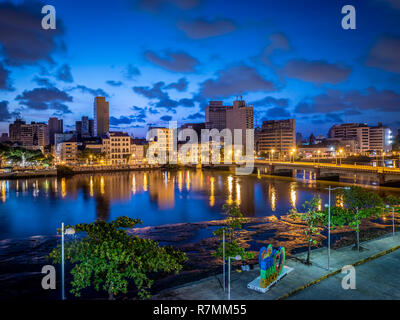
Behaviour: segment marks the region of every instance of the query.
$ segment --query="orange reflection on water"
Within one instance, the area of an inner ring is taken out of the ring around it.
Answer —
[[[90,176],[90,181],[89,186],[90,196],[93,197],[94,195],[93,180],[93,176]]]
[[[295,185],[296,184],[292,183],[290,185],[290,198],[291,206],[294,208],[296,208],[297,196],[297,192],[296,190]]]
[[[104,176],[101,176],[100,181],[100,193],[103,195],[105,192],[105,187]]]
[[[210,179],[210,206],[214,206],[215,202],[215,198],[214,194],[215,190],[215,179],[216,178],[212,177]]]
[[[66,185],[65,178],[62,178],[61,181],[61,196],[64,198],[67,194],[66,189]]]
[[[271,207],[271,209],[274,213],[276,210],[277,198],[277,194],[275,186],[271,185],[269,185],[269,187],[268,194]]]

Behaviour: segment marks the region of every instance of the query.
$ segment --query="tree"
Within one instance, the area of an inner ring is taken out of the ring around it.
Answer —
[[[254,254],[250,252],[246,252],[244,248],[240,246],[238,240],[243,223],[246,223],[247,219],[242,217],[243,215],[238,206],[234,204],[230,205],[224,203],[223,209],[227,217],[226,221],[226,225],[219,229],[213,232],[214,235],[219,237],[221,241],[223,238],[223,233],[225,230],[225,258],[234,257],[240,254],[242,260],[254,258]],[[222,258],[223,256],[223,243],[220,243],[215,255]]]
[[[317,243],[316,237],[320,235],[320,227],[326,225],[326,213],[320,210],[321,200],[320,196],[314,196],[311,201],[305,201],[303,205],[304,212],[298,212],[296,208],[291,209],[290,213],[292,218],[294,219],[298,218],[302,221],[306,223],[306,227],[304,231],[307,238],[308,249],[307,253],[306,264],[309,265],[311,264],[310,260],[311,250],[312,245],[316,245]]]
[[[359,226],[362,220],[362,219],[381,216],[384,211],[383,201],[381,197],[377,194],[373,192],[370,192],[361,187],[357,186],[353,186],[348,189],[342,189],[337,193],[343,197],[344,207],[336,210],[339,215],[344,215],[348,226],[356,232],[356,247],[358,251],[360,250],[359,231]]]
[[[147,274],[161,271],[178,273],[182,269],[182,264],[186,259],[186,255],[168,246],[159,246],[158,242],[130,235],[125,228],[131,228],[138,224],[143,223],[138,219],[132,219],[128,217],[118,217],[115,221],[107,222],[98,220],[93,223],[79,224],[73,227],[77,233],[86,233],[87,237],[81,237],[66,243],[65,250],[66,260],[74,265],[71,271],[73,277],[71,293],[79,297],[82,289],[93,286],[98,292],[101,286],[109,295],[112,300],[116,294],[127,292],[129,280],[133,281],[138,291],[139,297],[146,298],[150,297],[149,290],[153,282]],[[58,264],[61,260],[61,250],[59,246],[50,253],[49,258]]]

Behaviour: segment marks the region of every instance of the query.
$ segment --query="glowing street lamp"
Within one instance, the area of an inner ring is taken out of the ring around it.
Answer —
[[[269,154],[270,158],[270,163],[271,161],[271,154],[272,156],[272,160],[274,157],[275,149],[272,149],[270,152],[270,156]]]

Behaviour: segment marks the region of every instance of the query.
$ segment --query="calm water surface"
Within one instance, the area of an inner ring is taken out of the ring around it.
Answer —
[[[237,203],[247,217],[274,215],[278,216],[286,214],[293,207],[300,209],[303,202],[312,198],[313,194],[320,194],[323,201],[322,205],[327,202],[327,186],[332,183],[311,181],[303,179],[275,178],[260,176],[237,176],[224,172],[193,170],[183,170],[172,172],[153,171],[145,172],[130,172],[75,176],[71,178],[49,178],[0,181],[0,239],[26,237],[36,235],[47,235],[54,234],[62,221],[68,224],[74,224],[93,221],[97,218],[110,221],[121,215],[142,219],[144,226],[149,226],[187,222],[209,221],[224,218],[221,208],[224,203]],[[383,195],[389,193],[400,194],[400,190],[376,188],[373,189]]]

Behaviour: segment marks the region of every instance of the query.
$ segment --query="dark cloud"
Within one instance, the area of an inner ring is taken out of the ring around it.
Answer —
[[[128,116],[121,116],[117,118],[113,116],[110,117],[110,125],[116,126],[123,125],[129,125],[133,123],[145,123],[146,115],[146,108],[141,108],[134,106],[130,109],[137,111],[133,114]]]
[[[14,89],[11,84],[11,80],[9,74],[10,76],[10,71],[4,67],[4,66],[0,61],[0,90],[13,91]],[[0,32],[1,34],[1,30]]]
[[[386,71],[400,73],[400,37],[388,36],[382,36],[375,44],[370,51],[366,63],[368,66],[382,69]]]
[[[105,82],[107,83],[107,84],[111,86],[118,87],[122,86],[123,83],[121,81],[109,80]]]
[[[88,93],[96,97],[96,96],[100,96],[109,97],[108,93],[104,91],[104,90],[100,88],[96,89],[89,88],[83,85],[78,85],[69,90],[78,90],[82,92],[83,93]]]
[[[270,60],[270,56],[277,51],[288,51],[292,50],[292,47],[289,41],[289,40],[285,34],[278,32],[279,33],[274,33],[269,36],[269,43],[265,49],[263,51],[261,55],[261,60],[268,65],[271,64]]]
[[[290,118],[290,113],[284,108],[279,107],[276,107],[268,109],[266,114],[268,118]]]
[[[45,88],[54,87],[54,85],[48,78],[36,76],[31,80],[34,82],[38,85],[42,87],[47,87]]]
[[[277,98],[279,99],[269,96],[268,96],[264,98],[253,102],[251,104],[256,107],[265,107],[272,106],[283,107],[287,107],[290,100],[282,98]]]
[[[195,102],[191,99],[184,98],[179,100],[175,100],[171,99],[168,93],[163,90],[171,85],[166,86],[164,82],[161,81],[156,83],[152,87],[144,86],[138,86],[132,88],[134,92],[143,96],[151,100],[159,100],[150,104],[156,108],[164,108],[171,111],[175,109],[175,108],[179,106],[188,107],[193,107]]]
[[[373,110],[377,112],[397,112],[400,108],[400,94],[392,90],[385,90],[379,91],[372,87],[362,91],[353,90],[345,92],[337,90],[328,90],[326,93],[318,95],[312,98],[311,101],[304,101],[298,104],[295,109],[295,113],[325,113],[342,111],[351,112],[358,112],[366,110]]]
[[[168,50],[164,52],[163,56],[159,56],[159,55],[151,51],[145,51],[145,58],[149,61],[158,66],[167,70],[175,72],[193,72],[195,68],[199,63],[197,59],[182,51],[178,52],[172,52]]]
[[[139,3],[139,7],[140,9],[152,12],[159,12],[166,7],[171,5],[181,10],[188,10],[192,9],[196,7],[200,4],[201,0],[140,0]]]
[[[160,120],[165,121],[171,121],[172,120],[172,116],[166,115],[165,115],[161,117]]]
[[[39,110],[46,110],[51,109],[60,111],[63,113],[71,113],[70,109],[64,104],[67,102],[72,102],[73,98],[65,92],[53,87],[49,88],[36,88],[32,90],[26,90],[21,94],[14,99],[20,102],[20,104],[32,109]]]
[[[60,37],[65,32],[62,23],[57,20],[56,30],[45,30],[41,28],[41,21],[43,17],[41,10],[43,4],[31,1],[28,1],[20,4],[13,4],[9,2],[0,3],[0,42],[3,54],[8,64],[13,65],[35,64],[40,61],[54,62],[50,55],[58,50],[65,50],[65,46]]]
[[[8,109],[8,101],[0,101],[0,122],[10,120],[12,116]]]
[[[191,114],[185,119],[187,120],[191,120],[204,119],[205,117],[206,116],[202,113],[198,112],[197,113]]]
[[[310,61],[304,60],[298,59],[300,60],[292,60],[287,63],[281,70],[282,74],[290,78],[294,78],[300,80],[314,83],[318,85],[323,84],[337,84],[346,80],[350,74],[351,68],[347,67],[337,64],[332,64],[325,61],[319,60]]]
[[[66,64],[63,65],[57,69],[55,76],[57,80],[69,83],[73,83],[73,79],[71,71],[70,66]]]
[[[167,90],[170,89],[176,89],[176,90],[181,92],[186,91],[186,90],[188,86],[188,82],[186,78],[180,78],[177,83],[172,83],[164,87],[166,88],[163,88]]]
[[[142,75],[141,74],[140,70],[136,67],[130,64],[129,64],[123,72],[123,74],[126,79],[133,80],[138,76]]]
[[[233,21],[225,19],[215,20],[198,19],[191,21],[182,21],[178,22],[177,27],[181,30],[189,37],[193,39],[200,39],[218,36],[232,32],[236,29],[236,27]]]
[[[217,72],[217,78],[204,81],[201,85],[201,94],[209,99],[218,98],[226,98],[235,95],[245,94],[246,93],[256,91],[273,91],[277,89],[274,83],[265,79],[258,73],[256,69],[243,65],[238,66],[233,66]]]

